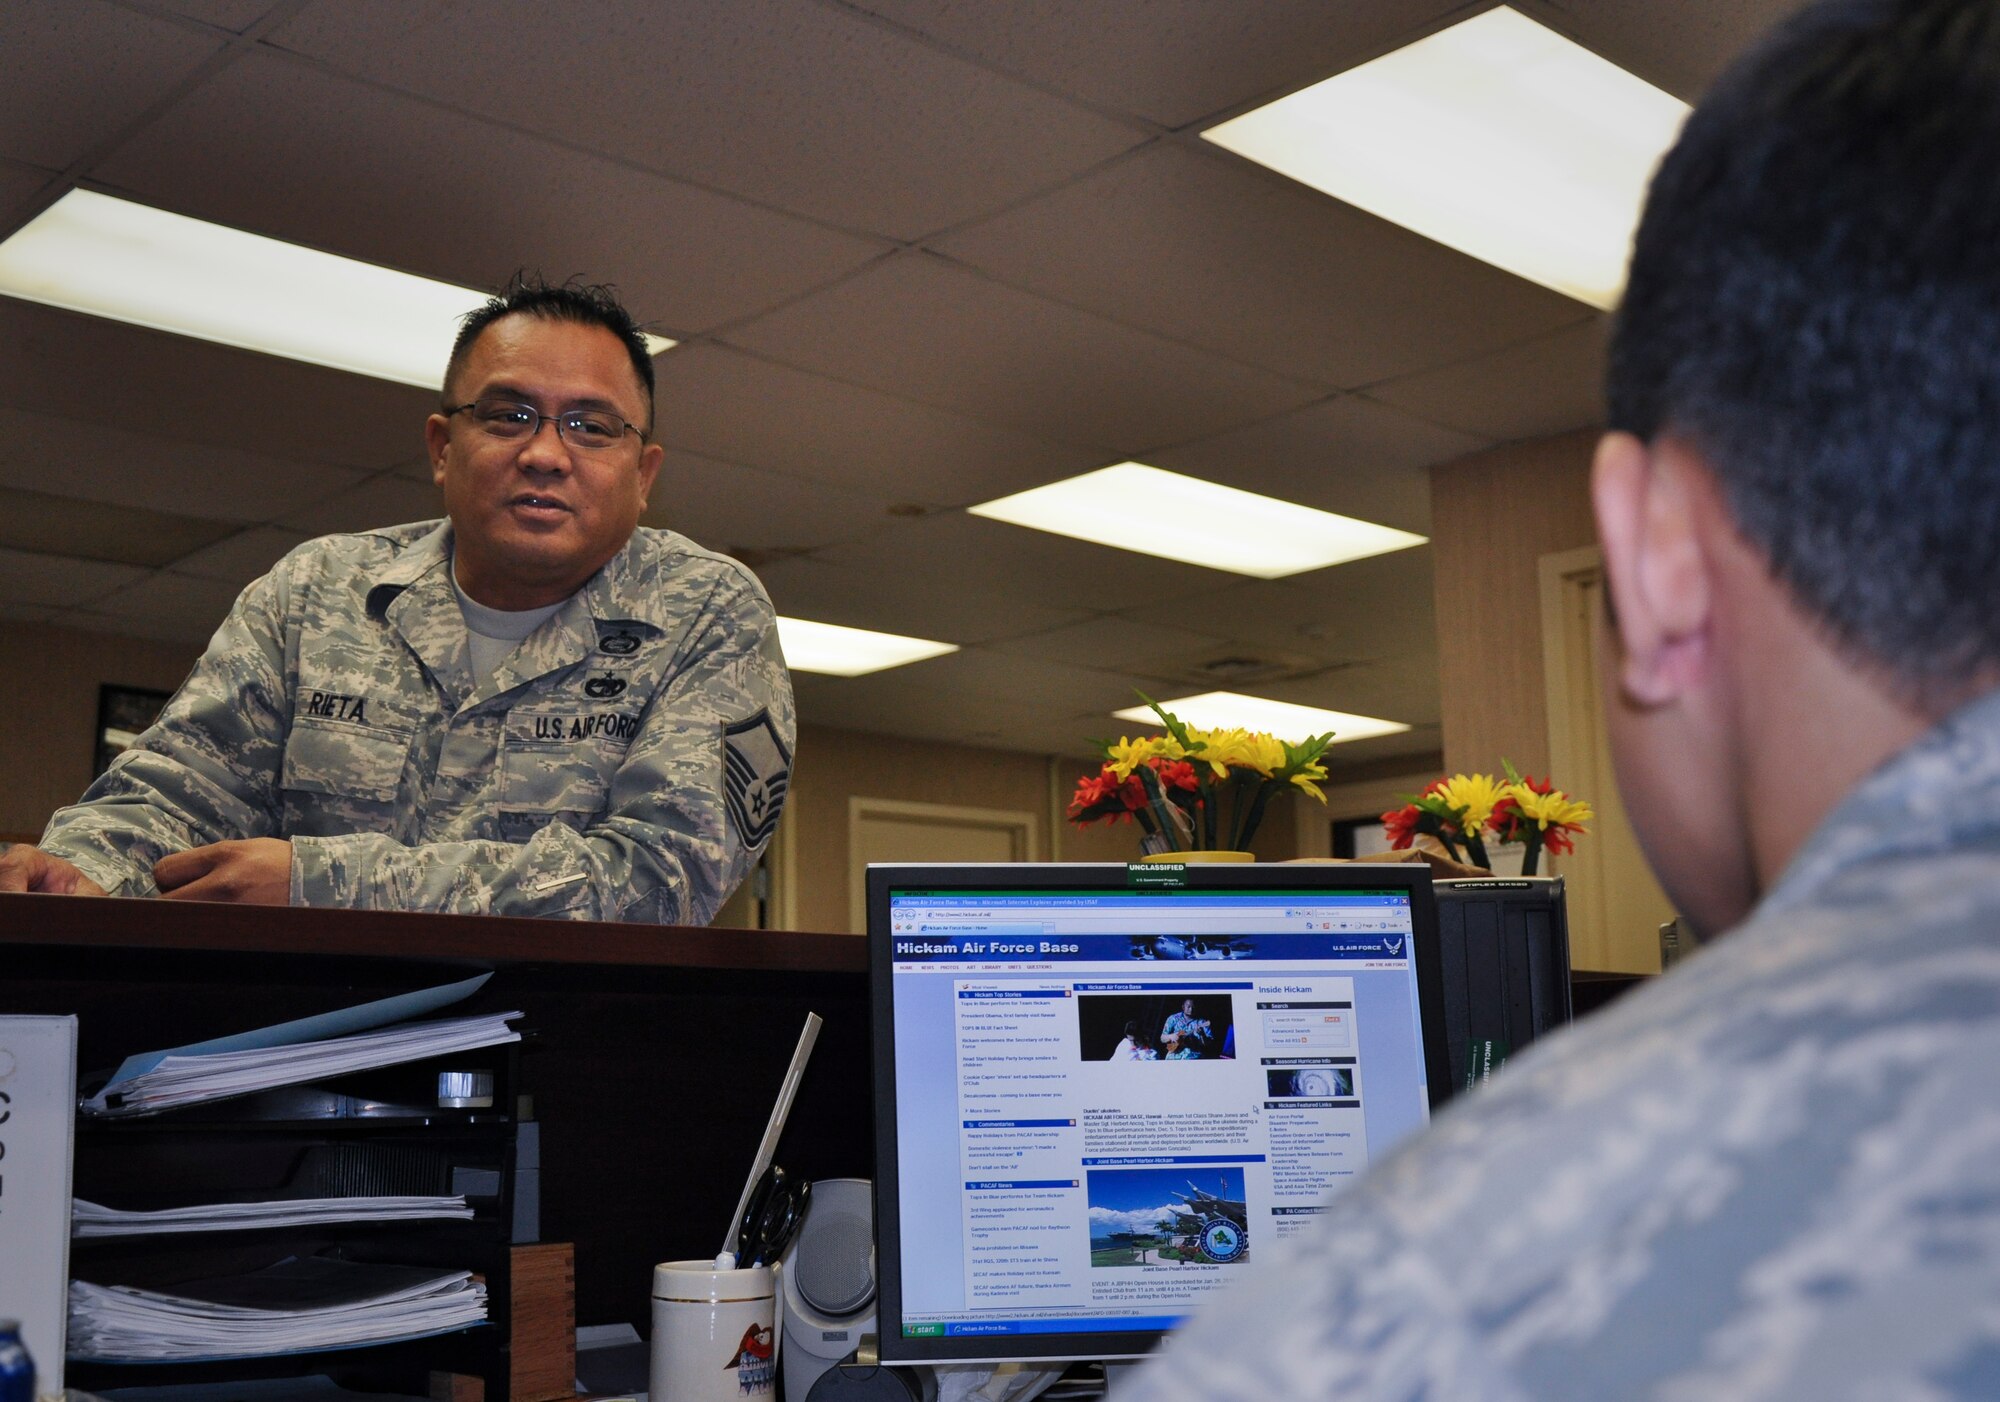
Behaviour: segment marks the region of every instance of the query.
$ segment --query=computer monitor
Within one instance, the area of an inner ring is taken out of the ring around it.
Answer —
[[[1426,1122],[1445,1067],[1436,919],[1427,869],[1410,865],[911,865],[870,866],[867,874],[877,1133],[875,1191],[880,1355],[888,1363],[1117,1358],[1140,1355],[1245,1263],[1312,1222],[1327,1195]]]

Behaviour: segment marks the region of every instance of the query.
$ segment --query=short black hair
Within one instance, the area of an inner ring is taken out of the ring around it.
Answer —
[[[637,322],[617,299],[615,288],[609,285],[581,283],[573,279],[560,284],[549,284],[538,275],[520,271],[498,293],[464,316],[449,357],[444,380],[445,407],[450,409],[449,392],[474,342],[487,327],[500,318],[513,314],[598,326],[619,338],[644,389],[649,422],[643,426],[650,434],[655,390],[655,373],[650,353]]]
[[[1650,440],[1662,431],[1689,441],[1712,467],[1735,522],[1797,602],[1843,647],[1918,698],[1951,698],[2000,658],[2000,574],[1990,563],[2000,535],[2000,3],[1985,0],[1829,0],[1798,13],[1732,67],[1694,113],[1653,180],[1608,358],[1610,425]]]

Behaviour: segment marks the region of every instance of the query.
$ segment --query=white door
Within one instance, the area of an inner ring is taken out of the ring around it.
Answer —
[[[1018,862],[1036,859],[1039,842],[1039,822],[1035,813],[874,799],[855,796],[850,800],[849,881],[850,929],[855,933],[866,932],[866,866],[873,862]]]

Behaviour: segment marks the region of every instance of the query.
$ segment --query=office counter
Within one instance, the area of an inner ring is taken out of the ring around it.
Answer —
[[[575,1243],[577,1317],[584,1323],[648,1320],[650,1268],[656,1261],[715,1254],[807,1010],[827,1019],[777,1158],[789,1171],[812,1178],[869,1175],[872,1139],[864,942],[855,936],[0,894],[0,1011],[80,1015],[79,1067],[102,1074],[128,1053],[195,1041],[493,970],[494,977],[474,998],[439,1015],[522,1009],[521,1079],[541,1128],[541,1238]]]

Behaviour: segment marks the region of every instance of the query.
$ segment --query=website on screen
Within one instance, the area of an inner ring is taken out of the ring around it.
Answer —
[[[890,903],[904,1330],[910,1338],[1172,1328],[1203,1295],[1273,1243],[1309,1224],[1328,1196],[1428,1118],[1428,1105],[1407,891],[892,892]]]

